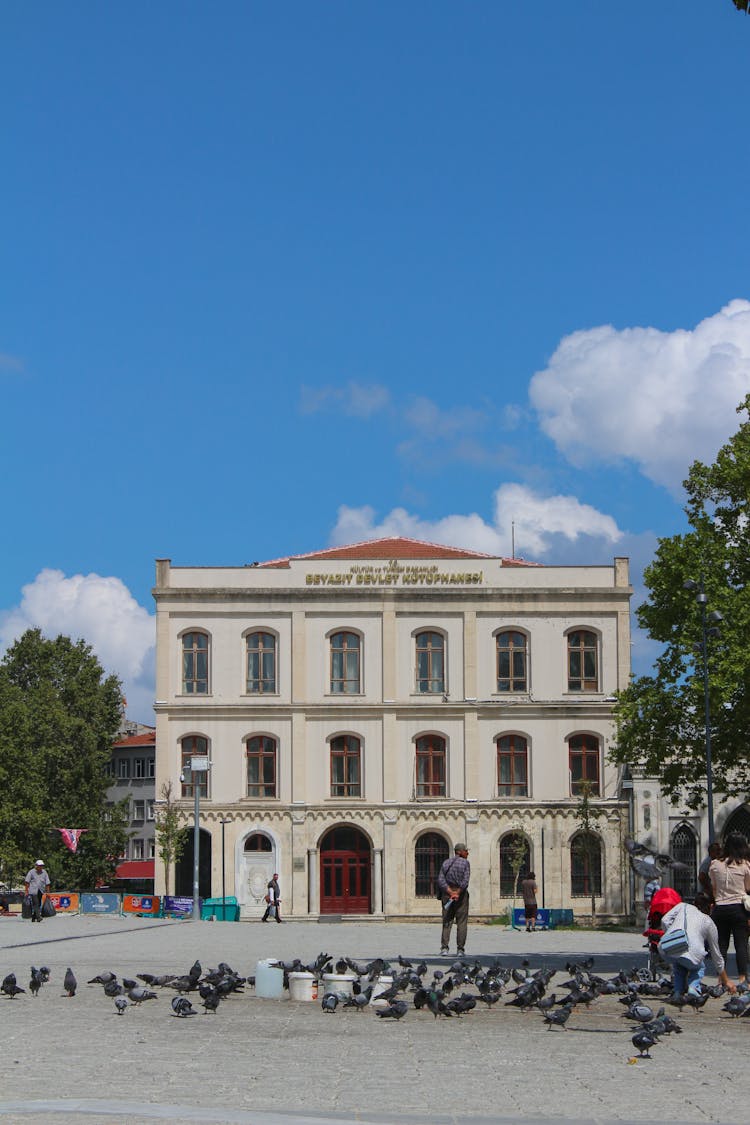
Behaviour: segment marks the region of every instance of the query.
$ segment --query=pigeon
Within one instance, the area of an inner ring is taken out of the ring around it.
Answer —
[[[188,973],[188,976],[196,980],[201,976],[202,971],[202,967],[199,960],[196,959],[194,963],[191,967]]]
[[[141,986],[137,986],[130,989],[127,994],[129,999],[135,1004],[139,1004],[146,1000],[155,999],[157,998],[157,993]]]
[[[36,997],[43,983],[40,970],[33,967],[31,969],[31,977],[29,983],[29,991]]]
[[[203,997],[204,1014],[215,1013],[221,1001],[221,996],[217,991],[213,990],[208,994]]]
[[[70,999],[75,996],[77,987],[77,980],[71,968],[68,967],[65,974],[63,985],[65,991]]]
[[[124,1012],[128,1006],[128,1001],[126,997],[121,995],[119,995],[114,998],[115,1005],[118,1015],[122,1016]]]
[[[103,990],[106,995],[111,998],[114,998],[125,994],[125,987],[115,979],[108,982],[103,985]]]
[[[726,1012],[734,1018],[742,1017],[750,1006],[750,995],[744,996],[732,995],[728,1001],[722,1006],[722,1010]]]
[[[560,1008],[556,1011],[549,1012],[544,1014],[544,1021],[548,1026],[548,1031],[554,1026],[559,1026],[566,1030],[565,1026],[573,1010],[571,1006],[566,1005]]]
[[[377,1016],[381,1018],[391,1018],[399,1021],[405,1015],[408,1010],[409,1006],[406,1001],[399,1000],[395,1000],[390,1003],[388,1007],[384,1009],[376,1009]]]
[[[639,1051],[639,1058],[652,1058],[649,1052],[649,1048],[658,1042],[656,1035],[641,1028],[632,1037],[632,1043]]]
[[[4,978],[0,987],[0,991],[7,995],[13,1000],[18,993],[25,994],[25,990],[19,987],[18,986],[15,974],[11,972]]]
[[[324,995],[321,1004],[322,1009],[325,1013],[330,1014],[334,1013],[338,1005],[338,996],[334,993],[329,993]]]
[[[704,992],[699,995],[694,994],[688,991],[685,997],[685,1005],[694,1009],[694,1010],[698,1015],[710,997],[708,992]]]
[[[116,978],[116,974],[110,971],[106,971],[99,974],[87,982],[89,984],[99,984],[103,985],[115,979]]]
[[[368,985],[368,987],[357,995],[349,996],[343,1006],[346,1007],[353,1007],[361,1012],[370,1002],[374,985]]]
[[[645,845],[637,843],[632,837],[626,837],[625,845],[629,855],[630,864],[633,870],[647,880],[651,880],[660,877],[668,868],[686,870],[688,865],[675,859],[668,855],[657,853]]]
[[[174,1014],[179,1017],[183,1018],[197,1014],[191,1003],[186,997],[180,996],[176,996],[172,998],[171,1004]]]

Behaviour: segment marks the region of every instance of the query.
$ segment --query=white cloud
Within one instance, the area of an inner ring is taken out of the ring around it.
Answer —
[[[571,545],[575,545],[578,557],[590,558],[592,550],[608,551],[624,536],[612,518],[570,496],[544,496],[523,485],[510,483],[499,486],[494,495],[494,518],[491,524],[475,513],[449,515],[434,521],[424,520],[402,508],[395,508],[378,523],[373,507],[340,507],[330,541],[335,545],[391,536],[405,536],[507,557],[511,555],[514,541],[516,556],[525,555],[533,561],[562,561]],[[585,550],[580,546],[583,539],[589,543]]]
[[[390,393],[387,387],[380,384],[366,384],[350,381],[344,387],[327,386],[315,388],[302,385],[300,395],[300,409],[303,414],[312,414],[328,409],[336,409],[349,416],[365,419],[388,408],[390,404]]]
[[[691,330],[664,331],[638,327],[619,331],[609,325],[575,332],[562,340],[545,370],[535,373],[529,387],[530,398],[540,417],[541,426],[571,463],[580,467],[598,462],[613,463],[625,459],[633,461],[645,476],[677,493],[693,459],[712,461],[718,449],[738,428],[736,408],[750,391],[750,301],[735,300]]]
[[[45,636],[69,635],[75,640],[81,638],[90,645],[107,671],[115,673],[122,680],[130,717],[143,722],[153,722],[155,626],[155,617],[136,601],[121,579],[94,574],[66,576],[59,570],[43,569],[31,583],[23,587],[21,604],[0,614],[0,647],[3,651],[29,628],[39,628]]]

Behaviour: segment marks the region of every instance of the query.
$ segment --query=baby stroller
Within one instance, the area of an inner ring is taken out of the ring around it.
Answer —
[[[665,932],[661,925],[662,917],[682,901],[681,896],[671,888],[663,888],[655,893],[651,901],[647,922],[647,928],[643,931],[643,935],[647,940],[646,944],[649,954],[648,970],[652,981],[656,981],[664,976],[671,976],[671,964],[662,957],[658,947],[658,943]]]

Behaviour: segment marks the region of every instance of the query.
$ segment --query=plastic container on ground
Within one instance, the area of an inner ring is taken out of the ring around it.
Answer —
[[[235,896],[226,896],[225,898],[217,897],[204,899],[201,906],[201,920],[213,919],[229,921],[239,921],[240,911],[238,900]]]
[[[289,972],[289,989],[290,999],[294,1001],[313,1001],[317,1000],[318,994],[318,982],[312,973],[304,971]]]
[[[374,985],[370,1002],[371,1006],[380,1007],[388,1007],[388,1001],[380,998],[382,993],[389,989],[393,983],[393,977],[388,975],[380,975]]]
[[[356,978],[354,974],[324,974],[322,978],[323,982],[323,996],[334,993],[341,996],[353,996],[353,984]]]
[[[284,997],[283,971],[274,961],[268,960],[257,961],[255,972],[255,995],[262,998],[279,999]]]

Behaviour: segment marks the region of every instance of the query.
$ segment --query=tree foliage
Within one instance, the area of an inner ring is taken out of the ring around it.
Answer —
[[[159,856],[164,864],[165,880],[165,894],[170,895],[170,871],[181,857],[188,839],[183,818],[184,814],[177,805],[173,790],[173,785],[171,780],[162,784],[160,794],[161,800],[156,812],[155,831]]]
[[[91,887],[111,876],[127,839],[124,809],[107,810],[105,796],[109,781],[105,772],[120,719],[121,687],[116,676],[107,676],[88,645],[64,636],[46,640],[37,628],[26,632],[7,652],[0,665],[0,864],[5,882],[18,881],[38,856],[45,858],[53,887]],[[53,828],[87,828],[75,855],[67,850]]]
[[[750,649],[748,642],[750,622],[750,424],[746,419],[710,466],[695,461],[685,482],[689,532],[660,540],[656,556],[644,575],[649,597],[636,613],[641,627],[664,647],[655,664],[655,674],[634,679],[616,703],[617,739],[612,758],[658,779],[669,798],[695,809],[705,804],[706,773],[705,724],[701,613],[693,590],[684,589],[685,580],[704,581],[708,612],[717,611],[724,617],[717,634],[707,639],[713,773],[715,789],[728,797],[746,796],[750,787]],[[750,395],[738,408],[738,413],[750,413]]]

